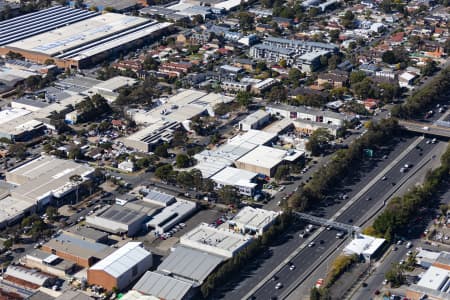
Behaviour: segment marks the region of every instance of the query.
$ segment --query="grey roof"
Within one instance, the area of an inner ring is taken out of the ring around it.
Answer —
[[[212,254],[189,248],[181,246],[179,246],[159,265],[158,269],[161,273],[169,275],[170,274],[191,281],[195,284],[200,285],[207,277],[225,258],[218,256]]]
[[[258,44],[253,46],[253,47],[261,50],[266,50],[274,52],[276,52],[287,55],[291,55],[294,54],[294,51],[290,49],[282,48],[281,48],[274,46],[263,44]]]
[[[5,274],[12,277],[23,280],[27,282],[41,286],[45,285],[48,280],[54,278],[45,274],[35,270],[17,266],[9,266],[7,269]]]
[[[289,44],[293,46],[294,47],[300,47],[304,46],[309,47],[317,47],[332,50],[336,49],[338,47],[334,44],[328,43],[315,42],[298,40],[294,40],[282,38],[274,37],[270,37],[266,38],[263,42],[268,43]]]
[[[294,106],[283,104],[272,104],[267,107],[272,107],[278,109],[282,109],[288,111],[293,111],[302,113],[307,114],[322,116],[326,116],[332,118],[343,120],[345,120],[349,119],[349,117],[345,115],[326,110],[315,109],[313,108],[309,108],[302,106]]]
[[[171,195],[154,190],[150,190],[148,194],[146,195],[144,199],[148,199],[156,202],[160,202],[161,204],[165,205],[175,200],[175,196]]]
[[[107,7],[111,7],[118,11],[129,9],[137,6],[137,1],[133,0],[84,0],[84,4],[89,7],[93,6],[98,7],[104,9]]]
[[[76,225],[69,228],[64,231],[67,235],[72,235],[77,237],[86,238],[93,241],[98,241],[104,239],[108,237],[108,234],[104,232],[89,227]]]
[[[93,257],[102,258],[107,256],[115,250],[104,244],[92,242],[78,238],[65,234],[61,234],[56,237],[45,244],[47,246],[52,249],[66,253],[70,253],[79,257],[88,258]]]
[[[138,291],[141,293],[147,295],[151,295],[163,299],[170,300],[174,300],[183,299],[192,287],[192,285],[184,281],[160,274],[155,272],[147,271],[136,284],[132,289]]]
[[[96,216],[103,218],[115,221],[116,222],[124,224],[131,224],[135,222],[137,220],[142,218],[144,214],[138,212],[134,210],[130,209],[118,205],[114,205],[102,213]]]
[[[38,108],[42,108],[46,107],[50,105],[51,104],[47,102],[43,102],[42,99],[32,99],[34,98],[29,96],[25,96],[14,100],[13,101],[13,102],[24,105],[28,106],[32,106]]]
[[[63,293],[54,300],[90,300],[95,298],[93,298],[88,296],[80,291],[66,290]]]

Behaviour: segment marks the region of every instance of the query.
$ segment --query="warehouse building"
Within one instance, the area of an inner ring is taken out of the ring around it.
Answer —
[[[239,234],[233,231],[222,228],[216,228],[208,226],[206,223],[202,223],[189,232],[180,237],[180,244],[184,246],[218,255],[226,258],[230,258],[246,247],[253,240],[252,236]]]
[[[143,295],[154,296],[158,299],[175,300],[187,300],[192,298],[194,294],[194,291],[191,284],[187,282],[155,272],[147,271],[135,285],[132,290],[137,291]]]
[[[125,145],[143,152],[152,152],[156,146],[164,142],[169,142],[172,140],[174,131],[182,125],[187,130],[191,130],[189,124],[189,120],[194,117],[206,113],[214,117],[214,107],[220,103],[230,103],[234,98],[214,93],[208,93],[192,90],[184,90],[179,93],[171,97],[163,104],[149,111],[139,110],[130,110],[126,113],[137,123],[147,126],[122,140]]]
[[[226,167],[220,171],[210,178],[216,184],[216,188],[219,189],[225,186],[233,186],[238,190],[240,194],[248,196],[253,196],[257,190],[258,184],[254,181],[259,174],[252,172],[231,167]]]
[[[77,9],[73,9],[61,6],[53,6],[53,7],[24,15],[0,22],[1,33],[0,38],[0,46],[1,46],[39,34],[49,31],[91,18],[99,14],[98,13]]]
[[[368,235],[360,234],[356,234],[352,241],[344,248],[343,252],[347,254],[356,254],[362,258],[366,259],[368,261],[373,258],[378,254],[381,247],[385,242],[385,239],[373,237]]]
[[[52,254],[36,249],[30,253],[27,253],[24,257],[20,259],[20,263],[24,265],[29,268],[36,269],[40,270],[45,273],[62,278],[65,278],[72,275],[76,270],[76,265],[75,263],[61,258],[56,255]]]
[[[196,203],[191,201],[183,200],[178,200],[178,201],[169,206],[165,207],[161,212],[157,214],[147,223],[147,227],[153,228],[154,231],[160,234],[169,231],[173,227],[179,223],[185,220],[196,212],[197,208]]]
[[[108,234],[104,232],[86,226],[76,225],[64,230],[63,231],[64,234],[72,236],[86,240],[90,242],[99,243],[107,243],[108,239]]]
[[[276,212],[263,209],[246,206],[239,211],[237,215],[235,215],[232,220],[228,220],[228,222],[233,229],[242,233],[242,234],[261,235],[272,225],[275,220],[280,214],[280,212]]]
[[[102,12],[106,10],[111,9],[115,12],[122,13],[133,11],[141,6],[147,6],[147,1],[131,0],[87,0],[83,1],[83,5],[87,8],[96,8],[97,10]],[[75,4],[75,1],[71,1],[71,4]]]
[[[300,158],[304,157],[304,152],[296,150],[284,150],[266,146],[261,145],[251,151],[236,161],[235,164],[237,168],[245,170],[256,173],[263,174],[270,177],[274,176],[277,169],[281,164],[288,163],[293,163],[298,162]]]
[[[153,261],[151,253],[144,249],[141,242],[129,242],[123,246],[88,269],[87,276],[87,280],[90,285],[98,285],[110,291],[114,289],[123,290],[127,287],[134,281],[144,274],[148,270],[152,267]]]
[[[10,196],[0,200],[0,230],[6,227],[14,224],[20,221],[25,215],[30,215],[35,212],[36,206],[35,204],[27,201],[22,200],[18,198]]]
[[[267,112],[263,110],[259,110],[247,116],[244,120],[243,120],[239,122],[239,129],[242,131],[247,131],[251,129],[259,129],[269,122],[270,118],[270,114]]]
[[[130,237],[134,236],[143,229],[143,225],[145,224],[145,220],[148,218],[147,214],[125,207],[118,205],[114,205],[105,209],[101,210],[97,213],[86,217],[86,225],[92,227],[111,233],[120,235],[125,233]]]
[[[29,269],[24,267],[9,265],[6,271],[3,275],[3,279],[10,282],[14,283],[29,289],[37,289],[41,287],[52,287],[52,286],[56,280],[56,278],[33,269]]]
[[[209,178],[225,168],[233,165],[235,161],[260,145],[268,145],[272,143],[277,139],[278,135],[257,130],[250,129],[246,132],[238,135],[228,140],[226,144],[220,146],[214,150],[205,150],[193,156],[199,163],[194,167],[201,171],[203,178]]]
[[[41,248],[41,250],[48,253],[56,255],[61,258],[74,263],[82,267],[88,267],[112,253],[114,249],[104,244],[92,242],[86,240],[62,233],[57,236],[46,243]]]
[[[95,170],[87,165],[80,164],[70,160],[65,160],[50,156],[41,156],[31,161],[6,172],[5,176],[7,182],[18,186],[11,190],[11,196],[18,199],[31,203],[37,206],[38,211],[48,204],[52,202],[58,205],[64,202],[66,197],[72,196],[75,191],[80,184],[88,179]],[[76,183],[70,179],[76,175],[80,177],[81,181]]]
[[[176,198],[172,195],[160,192],[156,190],[151,190],[147,192],[146,191],[145,195],[142,200],[148,203],[159,205],[166,207],[171,205],[176,202]]]
[[[321,123],[338,126],[342,127],[345,121],[350,121],[353,119],[346,115],[330,111],[317,109],[313,108],[307,108],[303,106],[294,106],[282,104],[267,105],[267,111],[272,115],[278,115],[291,120],[309,120],[317,123]]]
[[[82,18],[75,17],[76,22],[67,25],[66,19],[64,18],[64,26],[56,26],[45,27],[38,26],[38,31],[33,27],[25,27],[28,29],[18,29],[20,25],[14,23],[10,25],[12,33],[0,41],[0,54],[4,55],[11,51],[20,54],[30,61],[43,63],[48,59],[53,59],[58,67],[69,68],[84,68],[102,61],[123,51],[156,38],[171,27],[173,23],[160,23],[143,18],[111,13],[107,13],[100,15],[91,13],[90,15]],[[52,22],[61,17],[50,12],[42,16]],[[86,13],[84,11],[69,9],[80,13]],[[18,18],[28,18],[27,15]],[[18,31],[25,32],[18,35]]]
[[[217,266],[223,262],[225,258],[221,256],[209,253],[208,252],[179,245],[169,254],[157,268],[157,272],[189,283],[196,287],[200,286],[208,276],[209,274],[215,270]]]
[[[124,76],[116,76],[101,82],[97,84],[87,91],[87,94],[98,94],[100,95],[110,102],[115,101],[119,95],[119,90],[126,87],[134,86],[138,82],[137,79],[132,78]]]

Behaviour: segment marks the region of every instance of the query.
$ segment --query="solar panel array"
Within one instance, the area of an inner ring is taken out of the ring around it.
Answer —
[[[99,13],[83,10],[60,6],[54,6],[54,7],[28,14],[0,22],[0,46],[4,45],[23,39],[64,26],[90,18],[100,14]]]

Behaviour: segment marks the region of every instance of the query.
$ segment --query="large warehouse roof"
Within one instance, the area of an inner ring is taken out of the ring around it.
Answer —
[[[136,284],[132,289],[142,293],[146,295],[152,295],[158,297],[158,299],[177,300],[183,300],[186,295],[192,287],[192,285],[184,281],[160,274],[155,272],[147,271]]]
[[[167,275],[172,275],[175,277],[183,278],[183,280],[190,280],[194,283],[201,284],[207,277],[224,259],[222,257],[205,252],[181,246],[178,246],[169,256],[164,259],[162,263],[158,267],[158,271]]]
[[[4,45],[10,43],[49,31],[61,27],[90,18],[99,14],[98,13],[77,9],[72,9],[67,7],[55,6],[50,8],[21,16],[0,22],[0,45]]]
[[[8,47],[22,49],[22,50],[38,52],[49,55],[55,55],[69,50],[82,45],[125,30],[147,23],[148,19],[123,15],[114,13],[107,13],[54,30],[50,31],[25,39],[9,44]]]
[[[101,270],[107,273],[116,278],[127,272],[131,267],[138,264],[152,254],[143,248],[141,242],[129,242],[123,246],[113,253],[103,259],[99,262],[94,265],[89,269],[94,270]]]
[[[70,180],[72,175],[79,175],[83,180],[95,170],[88,166],[74,162],[75,161],[61,159],[50,156],[42,156],[10,171],[6,173],[6,178],[8,182],[21,185],[19,187],[11,191],[12,195],[28,201],[35,203],[50,193],[57,197],[60,197],[73,190],[76,184]]]

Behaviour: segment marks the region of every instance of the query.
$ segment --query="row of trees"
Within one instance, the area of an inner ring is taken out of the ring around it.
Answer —
[[[396,197],[391,200],[385,210],[376,218],[370,231],[376,235],[383,236],[390,241],[397,235],[405,233],[411,225],[412,220],[416,217],[418,212],[422,209],[428,207],[432,207],[437,204],[435,195],[439,192],[441,185],[449,183],[450,161],[450,146],[441,158],[441,166],[428,173],[422,186],[415,187],[401,197]]]
[[[357,172],[358,168],[362,163],[364,158],[365,149],[369,148],[374,149],[378,147],[383,146],[392,141],[393,137],[397,136],[401,129],[395,119],[384,119],[378,123],[370,122],[367,127],[368,131],[360,138],[354,141],[348,149],[342,149],[337,151],[327,166],[323,166],[314,174],[312,179],[306,184],[300,187],[288,200],[288,206],[294,209],[302,211],[310,208],[314,204],[318,204],[330,190],[342,182],[343,179]]]
[[[325,281],[325,285],[328,287],[335,283],[340,276],[351,268],[354,263],[358,262],[358,257],[357,253],[352,255],[341,255],[335,258],[331,265],[330,269],[328,271],[327,276]]]
[[[256,239],[249,245],[232,258],[228,260],[220,266],[212,273],[208,277],[202,285],[200,289],[203,297],[206,298],[210,296],[212,292],[217,290],[223,283],[228,281],[241,275],[242,269],[246,266],[259,255],[268,250],[268,247],[272,245],[281,235],[285,233],[288,228],[292,223],[295,216],[289,212],[287,212],[277,217],[277,218],[272,226],[262,235]]]
[[[392,115],[396,117],[405,118],[409,118],[415,116],[420,113],[423,113],[426,108],[436,101],[442,100],[443,95],[447,95],[447,94],[450,89],[450,67],[443,70],[425,86],[413,93],[403,104],[394,106],[391,111]]]

